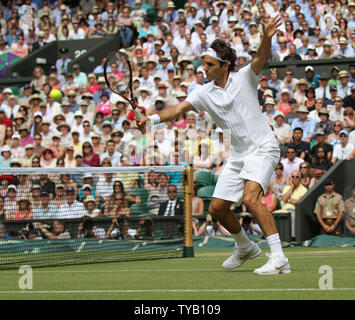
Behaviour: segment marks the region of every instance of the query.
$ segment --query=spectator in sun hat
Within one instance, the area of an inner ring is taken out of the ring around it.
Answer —
[[[320,122],[318,122],[316,126],[316,130],[318,129],[322,129],[324,132],[326,137],[331,133],[333,132],[333,123],[330,119],[329,121],[329,112],[327,108],[323,107],[324,108],[321,108],[318,114],[319,118],[320,118]]]
[[[341,58],[339,59],[347,58],[351,58],[355,57],[355,52],[351,45],[347,44],[350,42],[344,37],[340,37],[338,41],[339,49],[336,50],[333,54],[333,58]]]
[[[338,77],[340,81],[340,85],[337,86],[338,91],[337,95],[341,97],[341,98],[345,98],[347,96],[351,93],[351,89],[352,85],[349,81],[349,75],[348,71],[344,70],[341,70],[338,75]]]
[[[21,141],[21,146],[24,147],[28,144],[30,143],[33,144],[34,140],[33,141],[33,137],[30,136],[30,131],[27,126],[28,125],[24,124],[20,127],[19,132],[19,133],[21,137],[20,143]]]
[[[299,117],[293,120],[291,127],[292,130],[299,127],[303,129],[303,135],[302,140],[306,142],[310,143],[313,138],[315,135],[316,121],[308,116],[309,112],[306,106],[303,105],[299,106],[299,107],[297,112]]]

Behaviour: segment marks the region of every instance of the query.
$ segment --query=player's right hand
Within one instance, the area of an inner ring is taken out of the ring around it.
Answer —
[[[136,123],[139,129],[143,132],[147,131],[146,130],[146,126],[149,125],[149,118],[146,116],[142,115],[142,119],[141,120],[135,119],[136,121]]]

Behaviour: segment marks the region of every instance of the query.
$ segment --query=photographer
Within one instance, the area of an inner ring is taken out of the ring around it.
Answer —
[[[40,223],[38,222],[33,224],[43,233],[43,235],[48,239],[70,239],[70,233],[65,228],[64,223],[61,222],[57,220],[54,220],[51,227],[45,224]]]
[[[141,219],[140,218],[139,225],[135,238],[141,240],[153,240],[154,237],[156,237],[156,235],[154,231],[154,222],[152,218],[150,217],[146,217]]]
[[[242,206],[242,211],[239,216],[239,221],[244,230],[247,235],[255,235],[260,234],[262,235],[263,233],[258,224],[255,224],[252,217],[250,213],[246,211],[246,207],[243,203]]]
[[[19,235],[21,239],[42,239],[42,237],[40,235],[39,230],[37,230],[36,225],[31,222],[27,224],[26,227],[19,231]]]
[[[205,235],[206,236],[221,236],[219,235],[229,236],[230,234],[220,223],[219,221],[218,221],[209,214],[207,216],[206,214],[206,219],[200,227],[198,228],[196,221],[197,220],[193,220],[193,225],[194,235],[197,236]]]
[[[105,238],[110,239],[115,239],[119,240],[128,239],[133,239],[137,232],[135,229],[131,229],[129,226],[129,222],[126,218],[122,217],[117,218],[116,217],[112,218],[112,223],[110,227],[107,231],[105,237]]]
[[[83,216],[79,225],[78,228],[77,238],[104,238],[105,236],[105,232],[103,228],[97,228],[94,224],[94,222],[91,217],[87,216]]]

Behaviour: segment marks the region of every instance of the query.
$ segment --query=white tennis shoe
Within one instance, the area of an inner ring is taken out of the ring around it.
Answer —
[[[275,254],[266,254],[269,258],[269,259],[266,264],[265,264],[261,267],[254,270],[254,273],[260,275],[267,275],[282,274],[286,274],[291,273],[291,267],[286,257]]]
[[[222,265],[223,267],[224,268],[228,270],[236,268],[242,265],[247,260],[255,258],[260,255],[261,251],[261,250],[258,245],[253,242],[252,241],[248,249],[240,250],[237,247],[234,252],[229,258],[224,261]]]

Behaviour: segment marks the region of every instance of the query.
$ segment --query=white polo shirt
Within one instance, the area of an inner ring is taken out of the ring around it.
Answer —
[[[278,144],[274,134],[261,111],[257,93],[257,86],[260,79],[251,68],[251,64],[249,64],[235,72],[230,72],[225,88],[220,88],[212,81],[196,89],[188,95],[186,100],[192,104],[194,108],[200,111],[204,110],[209,114],[216,124],[224,130],[230,130],[232,151],[232,161],[239,160],[262,145],[267,144],[278,147]]]

